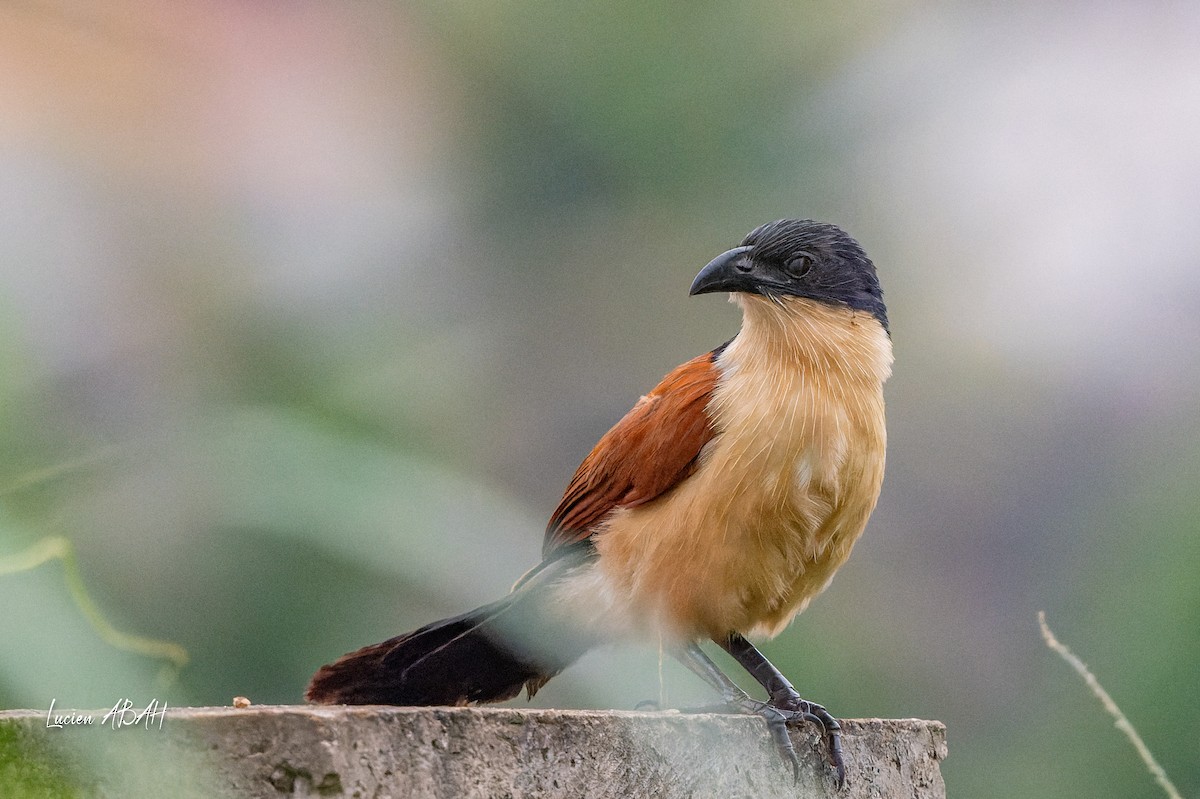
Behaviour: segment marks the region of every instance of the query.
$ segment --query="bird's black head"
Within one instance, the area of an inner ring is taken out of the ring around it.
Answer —
[[[697,275],[690,289],[692,295],[713,292],[745,292],[776,299],[789,296],[802,297],[830,304],[837,304],[870,313],[888,330],[886,310],[875,268],[859,244],[837,226],[808,220],[779,220],[759,227],[747,235],[740,246],[718,256]]]

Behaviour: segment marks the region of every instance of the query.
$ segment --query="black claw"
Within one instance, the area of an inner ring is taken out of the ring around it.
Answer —
[[[803,720],[813,724],[818,727],[823,738],[827,734],[827,727],[824,721],[818,716],[809,712],[798,711],[799,717]]]
[[[835,768],[837,775],[837,786],[840,790],[845,784],[845,767],[840,734],[841,727],[838,721],[823,707],[819,705],[813,705],[811,709],[812,713],[818,720],[827,742],[829,763]]]
[[[782,758],[790,763],[792,767],[794,784],[798,783],[800,772],[800,760],[788,732],[788,717],[786,712],[765,704],[756,711],[765,721],[772,738]]]
[[[789,697],[782,697],[772,701],[772,705],[790,715],[790,720],[809,722],[815,726],[826,743],[828,754],[828,761],[836,773],[836,787],[840,790],[845,786],[846,774],[840,732],[841,728],[839,722],[822,706],[802,699]]]

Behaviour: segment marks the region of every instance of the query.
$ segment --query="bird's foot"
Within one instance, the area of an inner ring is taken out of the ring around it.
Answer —
[[[845,767],[841,743],[840,724],[823,706],[799,698],[799,697],[776,697],[765,703],[752,700],[732,702],[733,706],[740,712],[757,715],[763,718],[780,755],[792,767],[794,782],[799,780],[800,762],[795,747],[788,732],[788,727],[798,727],[805,723],[810,723],[817,727],[827,744],[829,764],[836,770],[836,785],[839,790],[845,786]]]
[[[794,695],[773,697],[771,701],[772,706],[798,714],[800,718],[817,726],[826,742],[829,762],[836,771],[837,788],[841,789],[845,784],[845,766],[841,740],[841,725],[822,705],[808,701]]]

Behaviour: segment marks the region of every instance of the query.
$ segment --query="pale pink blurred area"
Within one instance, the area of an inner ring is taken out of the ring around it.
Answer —
[[[75,542],[83,580],[118,627],[178,642],[192,653],[170,702],[296,702],[311,671],[338,654],[498,597],[537,559],[544,521],[589,447],[667,370],[733,336],[738,312],[718,298],[686,296],[695,271],[762,222],[794,215],[835,221],[859,239],[880,269],[897,359],[888,387],[889,468],[879,508],[845,570],[768,652],[807,695],[841,715],[938,717],[950,725],[946,780],[961,795],[1150,795],[1123,743],[1037,636],[1036,610],[1105,681],[1190,796],[1200,790],[1192,744],[1200,738],[1194,665],[1200,654],[1200,401],[1200,4],[776,2],[696,5],[646,2],[232,2],[17,2],[0,4],[0,558],[53,534]],[[55,563],[0,579],[0,704],[97,706],[151,690],[157,664],[107,646],[74,605]],[[666,694],[671,705],[710,702],[703,688],[649,651],[592,654],[537,695],[543,705],[625,707]],[[92,666],[45,656],[65,640]]]
[[[344,192],[348,183],[377,183],[377,193],[395,190],[387,177],[421,174],[430,162],[451,154],[443,134],[454,115],[452,86],[400,5],[359,3],[352,13],[336,4],[222,2],[58,3],[16,3],[3,9],[5,136],[81,162],[106,164],[112,171],[201,193],[233,194],[276,188],[278,194]]]
[[[448,225],[456,194],[447,164],[453,153],[455,90],[398,6],[362,4],[353,14],[325,3],[143,3],[30,3],[0,8],[0,82],[7,238],[4,276],[52,363],[78,364],[127,352],[186,350],[199,305],[210,303],[319,306],[340,286],[380,281],[380,274],[409,268]]]

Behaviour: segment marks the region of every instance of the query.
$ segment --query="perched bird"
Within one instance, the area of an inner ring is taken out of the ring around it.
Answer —
[[[886,437],[882,385],[891,372],[892,352],[886,311],[875,268],[857,242],[836,226],[807,220],[781,220],[761,226],[699,271],[689,293],[727,292],[743,313],[742,328],[731,341],[673,370],[602,437],[574,474],[545,531],[542,562],[520,578],[508,596],[486,606],[345,655],[315,673],[305,695],[312,703],[454,705],[505,700],[526,689],[529,696],[593,645],[631,637],[665,642],[674,655],[712,686],[730,708],[763,716],[780,751],[798,775],[799,762],[786,727],[809,721],[822,730],[839,785],[846,779],[837,721],[820,705],[807,701],[746,638],[777,635],[826,586],[850,553],[876,503],[884,473]],[[698,647],[707,638],[726,650],[767,690],[767,702],[754,701]]]

